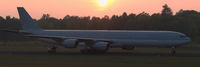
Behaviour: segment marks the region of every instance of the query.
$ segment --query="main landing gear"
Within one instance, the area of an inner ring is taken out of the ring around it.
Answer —
[[[54,47],[48,48],[48,52],[49,54],[53,54],[57,52],[56,51],[57,47],[56,46],[52,46]]]

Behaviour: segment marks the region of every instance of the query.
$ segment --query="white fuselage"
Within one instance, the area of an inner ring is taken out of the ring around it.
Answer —
[[[117,48],[117,47],[128,50],[133,49],[135,48],[133,47],[168,47],[172,48],[172,52],[173,56],[176,52],[175,49],[177,46],[180,46],[190,42],[191,41],[190,38],[185,35],[181,33],[169,31],[132,31],[112,30],[44,30],[38,26],[36,22],[35,22],[24,8],[25,7],[17,7],[20,18],[21,24],[23,28],[23,30],[18,32],[20,32],[26,34],[30,34],[25,36],[30,37],[38,39],[40,39],[39,40],[51,43],[56,43],[57,45],[61,45],[65,47],[66,48],[75,48],[82,45],[86,48],[80,51],[83,53],[94,53],[99,52],[101,53],[106,51],[109,50],[110,46],[112,48]],[[56,52],[56,47],[54,44],[51,50],[49,50],[49,53],[53,53]]]
[[[168,31],[130,31],[112,30],[44,30],[46,31],[36,32],[31,32],[36,35],[53,36],[60,36],[69,37],[86,38],[102,40],[106,40],[111,41],[114,43],[110,46],[113,47],[121,47],[125,46],[130,47],[128,46],[139,47],[165,47],[180,46],[190,42],[191,41],[190,38],[185,35],[181,33]]]

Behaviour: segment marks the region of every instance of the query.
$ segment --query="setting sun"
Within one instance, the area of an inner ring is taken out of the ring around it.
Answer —
[[[108,0],[99,0],[97,1],[99,6],[106,6],[108,2]]]

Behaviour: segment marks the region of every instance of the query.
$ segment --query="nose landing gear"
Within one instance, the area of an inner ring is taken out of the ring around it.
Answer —
[[[176,55],[176,47],[171,47],[171,54],[172,56]]]

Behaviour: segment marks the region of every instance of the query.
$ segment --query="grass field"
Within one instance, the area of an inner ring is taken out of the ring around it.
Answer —
[[[83,55],[79,56],[67,55],[69,56],[63,55],[16,55],[8,54],[6,55],[0,55],[0,66],[3,67],[200,67],[200,57],[165,57],[149,56],[151,57],[145,56],[101,56]]]
[[[168,56],[127,56],[129,55],[121,56],[97,55],[52,55],[44,54],[40,55],[34,54],[35,55],[23,54],[0,54],[0,67],[200,67],[200,57],[188,57]],[[46,51],[48,46],[46,43],[35,41],[29,41],[25,42],[1,42],[0,45],[0,51]],[[136,48],[136,50],[126,51],[127,50],[113,49],[108,52],[125,52],[144,53],[169,53],[169,48]],[[200,45],[197,44],[199,43],[194,42],[190,44],[179,48],[177,50],[178,53],[200,53]],[[60,47],[58,50],[59,52],[66,51],[78,52],[80,50],[78,49],[65,49]]]

